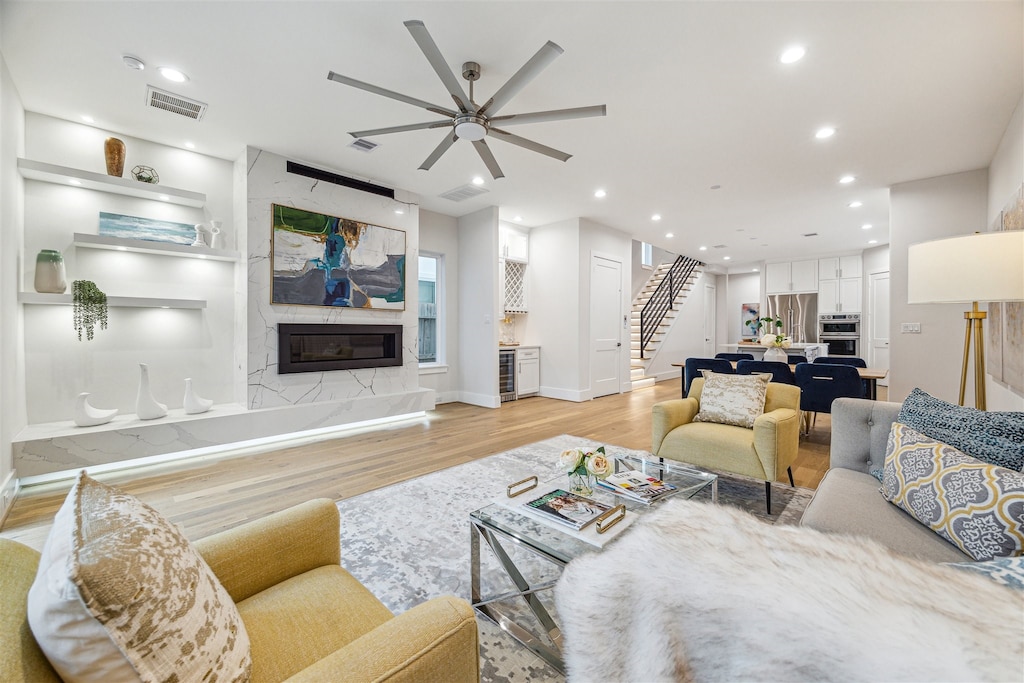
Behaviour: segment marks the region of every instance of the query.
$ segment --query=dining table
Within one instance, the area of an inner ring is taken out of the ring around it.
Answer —
[[[886,377],[889,370],[882,368],[867,368],[855,367],[859,375],[865,381],[867,392],[866,398],[872,400],[877,400],[877,381]],[[672,366],[683,368],[685,366],[685,362],[672,362]],[[685,377],[681,374],[682,386],[685,386]],[[737,362],[731,360],[731,365],[735,369]],[[790,368],[795,371],[796,364],[790,364]]]

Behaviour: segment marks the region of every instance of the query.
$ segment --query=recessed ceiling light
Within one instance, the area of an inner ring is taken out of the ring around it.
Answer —
[[[806,50],[803,46],[795,45],[787,48],[782,52],[778,60],[784,64],[789,64],[794,63],[802,59],[806,54]]]
[[[659,214],[654,214],[651,216],[651,220],[656,221],[660,221],[661,219],[661,215]]]
[[[830,126],[826,126],[816,130],[815,137],[819,139],[825,139],[831,137],[836,133],[836,129]]]
[[[81,118],[83,122],[90,123],[90,124],[95,122],[94,118],[92,116],[86,115],[82,115]]]
[[[188,149],[195,149],[195,145],[194,143],[190,141],[185,141],[184,146]]]
[[[854,182],[856,178],[852,175],[844,175],[839,179],[839,183],[844,184],[848,184]]]
[[[674,237],[674,233],[668,232],[670,233],[666,233],[665,236],[667,238],[672,238]]]
[[[82,184],[80,180],[76,179],[70,179],[68,184],[79,186]]]
[[[869,239],[868,244],[877,244],[878,240],[870,240]]]
[[[594,196],[597,198],[604,198],[606,195],[606,191],[602,189],[599,189],[594,192]]]
[[[863,206],[863,202],[859,200],[853,200],[855,201],[851,201],[848,205],[849,208],[858,208],[862,206]]]
[[[724,255],[723,260],[731,260],[731,257],[729,256],[725,256]]]
[[[707,247],[705,246],[700,246],[699,249],[701,251],[706,251],[707,249]]]
[[[187,75],[180,71],[171,67],[160,67],[158,70],[161,75],[168,80],[177,83],[187,82],[189,79]]]
[[[145,69],[145,63],[140,59],[130,55],[123,55],[122,58],[123,62],[128,68],[141,71]]]
[[[162,201],[169,201],[169,199],[170,199],[168,195],[159,195],[158,198],[159,199]]]
[[[864,224],[860,227],[864,230],[868,230],[872,228],[873,227],[872,224],[868,223]]]
[[[516,222],[520,222],[523,220],[522,217],[517,215],[518,216],[515,216],[513,220]]]
[[[472,184],[479,186],[484,184],[484,182],[485,182],[483,178],[479,176],[475,176],[472,180]]]
[[[404,209],[399,208],[394,210],[394,213],[398,215],[402,215],[405,213]]]

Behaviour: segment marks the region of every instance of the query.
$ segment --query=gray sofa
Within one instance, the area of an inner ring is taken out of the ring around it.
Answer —
[[[868,472],[883,467],[887,438],[902,404],[861,399],[840,398],[833,404],[831,416],[832,423],[830,468],[817,489],[801,520],[802,525],[829,532],[869,537],[902,554],[922,560],[941,562],[959,562],[972,561],[970,557],[882,497],[879,492],[880,482]]]

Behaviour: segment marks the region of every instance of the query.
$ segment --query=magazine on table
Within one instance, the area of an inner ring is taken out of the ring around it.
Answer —
[[[598,480],[599,485],[620,495],[648,504],[677,492],[677,487],[639,471],[629,470],[609,475],[605,480]]]
[[[554,490],[524,504],[527,509],[544,517],[577,530],[581,529],[593,522],[604,513],[613,507],[561,489]]]

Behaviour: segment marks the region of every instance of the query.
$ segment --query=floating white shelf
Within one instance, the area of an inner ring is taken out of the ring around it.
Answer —
[[[239,252],[229,250],[204,247],[196,247],[177,244],[80,233],[75,233],[73,237],[73,246],[80,248],[102,249],[155,254],[191,258],[237,262],[240,258]]]
[[[207,300],[157,298],[114,296],[108,296],[108,307],[115,307],[198,309],[204,309],[207,305]],[[18,298],[19,303],[37,305],[73,305],[72,294],[63,294],[28,292],[19,292]]]
[[[143,183],[130,178],[123,178],[26,159],[18,158],[18,170],[24,178],[64,185],[78,186],[88,189],[193,207],[203,207],[206,202],[206,194],[166,186]]]
[[[140,420],[132,411],[116,415],[111,422],[89,427],[78,427],[71,420],[58,422],[30,424],[17,433],[13,441],[20,442],[80,435],[97,432],[105,432],[121,430],[136,430],[142,427],[171,424],[196,420],[203,420],[247,413],[246,407],[237,403],[215,404],[209,411],[199,414],[186,415],[183,409],[171,409],[165,417],[149,420]]]

